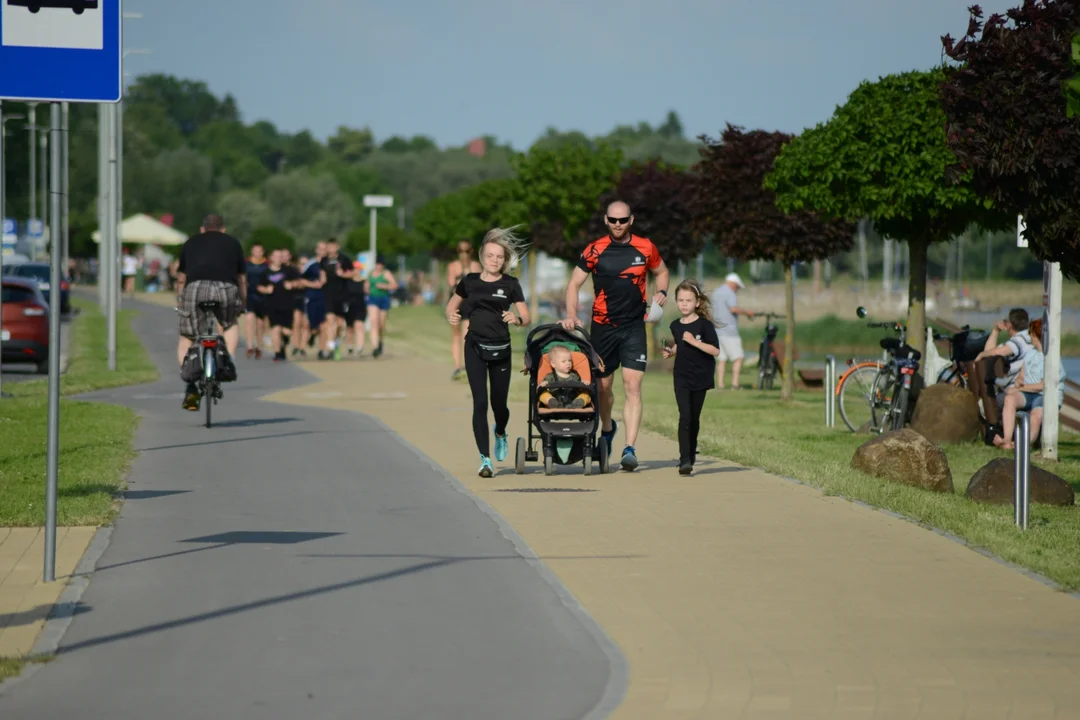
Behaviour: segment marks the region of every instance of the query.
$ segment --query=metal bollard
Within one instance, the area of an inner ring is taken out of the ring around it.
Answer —
[[[1028,412],[1018,412],[1016,418],[1016,427],[1014,435],[1015,454],[1014,512],[1014,524],[1024,530],[1028,527],[1030,497],[1029,475],[1030,471],[1029,442],[1030,423]]]
[[[834,355],[826,355],[824,387],[825,385],[825,423],[827,428],[831,428],[835,427],[835,407],[836,361]]]

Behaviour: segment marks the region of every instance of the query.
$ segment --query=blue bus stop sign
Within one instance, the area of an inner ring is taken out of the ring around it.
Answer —
[[[0,100],[55,102],[115,103],[122,98],[122,81],[121,0],[0,0]]]

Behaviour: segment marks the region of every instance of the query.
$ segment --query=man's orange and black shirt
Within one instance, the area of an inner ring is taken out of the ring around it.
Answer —
[[[653,242],[647,238],[631,235],[629,242],[622,243],[614,241],[610,236],[605,236],[594,241],[587,246],[576,263],[577,267],[592,275],[595,297],[592,311],[593,321],[598,324],[618,326],[644,320],[648,310],[647,288],[646,284],[648,271],[657,268],[661,262],[659,251]]]

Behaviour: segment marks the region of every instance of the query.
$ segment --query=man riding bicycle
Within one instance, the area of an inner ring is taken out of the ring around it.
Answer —
[[[236,238],[226,233],[223,219],[219,215],[209,214],[203,220],[199,234],[188,238],[179,252],[177,275],[179,326],[178,360],[182,369],[185,357],[196,336],[200,333],[200,315],[199,304],[205,302],[217,302],[218,306],[213,312],[222,329],[230,360],[234,358],[239,339],[237,320],[243,313],[247,289],[246,275],[247,263],[242,246]],[[198,387],[193,383],[187,383],[182,408],[192,411],[199,411],[200,399]]]

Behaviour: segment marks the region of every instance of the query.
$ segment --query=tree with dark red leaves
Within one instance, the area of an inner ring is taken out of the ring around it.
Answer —
[[[984,24],[980,6],[971,6],[968,32],[957,43],[948,35],[942,38],[945,53],[960,65],[948,68],[941,90],[942,103],[947,119],[947,143],[959,162],[949,169],[950,178],[970,173],[972,188],[1001,207],[1023,215],[1030,249],[1040,259],[1060,263],[1064,275],[1080,280],[1080,119],[1068,117],[1067,94],[1076,69],[1071,60],[1071,44],[1080,24],[1080,0],[1026,0],[1018,7],[989,17]]]
[[[692,230],[699,236],[714,235],[716,243],[725,254],[743,260],[769,260],[781,262],[785,269],[787,315],[782,399],[791,399],[793,391],[793,364],[795,323],[792,267],[794,263],[824,259],[849,249],[853,245],[854,227],[849,222],[824,218],[810,211],[796,210],[787,215],[776,207],[776,195],[762,185],[781,149],[794,137],[785,133],[760,130],[747,132],[728,123],[719,142],[702,135],[701,161],[695,166],[697,185],[692,204],[693,216]]]
[[[694,258],[701,252],[704,243],[701,238],[693,233],[691,203],[696,184],[692,175],[672,165],[654,159],[646,163],[634,162],[619,175],[615,188],[600,195],[597,211],[590,219],[587,228],[590,240],[608,233],[603,217],[608,205],[617,199],[629,204],[634,216],[633,233],[650,238],[656,245],[665,263],[669,265]]]

